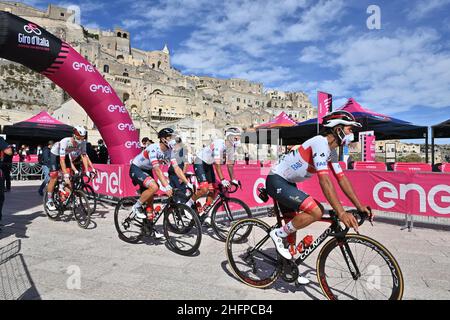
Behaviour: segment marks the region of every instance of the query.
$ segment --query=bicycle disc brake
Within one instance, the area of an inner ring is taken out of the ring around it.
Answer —
[[[281,276],[283,280],[289,283],[293,283],[297,280],[299,276],[299,272],[298,267],[295,263],[296,262],[284,259],[283,260],[282,271]]]

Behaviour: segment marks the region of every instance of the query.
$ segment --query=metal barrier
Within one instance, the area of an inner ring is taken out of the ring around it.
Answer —
[[[26,180],[32,177],[37,177],[42,180],[42,165],[38,163],[19,162],[13,162],[12,164],[11,177],[12,179],[17,180]]]

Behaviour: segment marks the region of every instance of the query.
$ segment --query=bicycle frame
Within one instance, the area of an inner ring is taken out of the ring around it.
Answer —
[[[337,223],[336,220],[331,217],[329,218],[323,218],[319,221],[329,223],[332,225],[326,229],[310,246],[300,253],[300,256],[293,262],[297,265],[299,265],[304,261],[326,240],[327,240],[330,235],[336,232],[341,232],[340,227]],[[276,201],[275,200],[274,206],[275,212],[277,219],[277,224],[271,228],[281,227],[282,223],[282,219],[280,214],[280,210]],[[270,239],[270,235],[267,235],[257,244],[249,254],[259,249],[266,241]],[[351,256],[352,261],[354,256]],[[338,239],[341,238],[339,235]]]

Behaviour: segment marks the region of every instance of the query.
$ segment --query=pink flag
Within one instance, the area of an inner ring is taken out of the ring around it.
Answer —
[[[322,92],[318,92],[318,123],[322,125],[323,118],[326,114],[332,111],[332,95],[328,93]]]

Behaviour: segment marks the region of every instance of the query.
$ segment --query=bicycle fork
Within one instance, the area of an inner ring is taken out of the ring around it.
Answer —
[[[348,244],[345,240],[338,240],[338,244],[343,255],[344,259],[351,274],[353,279],[356,281],[357,280],[361,277],[361,274],[353,255]]]

